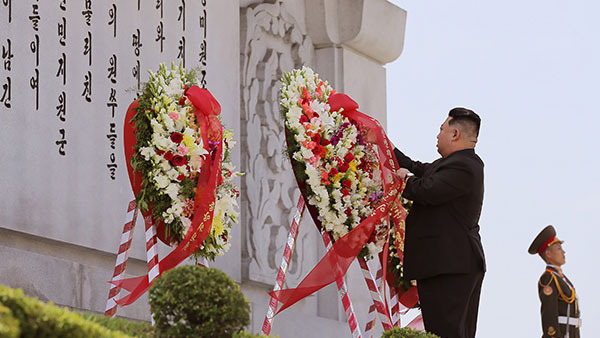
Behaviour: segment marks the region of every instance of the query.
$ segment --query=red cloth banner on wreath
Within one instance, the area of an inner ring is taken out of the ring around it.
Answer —
[[[216,189],[221,177],[221,164],[223,149],[222,139],[223,129],[221,124],[217,117],[221,111],[221,106],[208,90],[193,86],[186,91],[187,97],[195,107],[194,113],[198,122],[203,140],[203,147],[210,152],[209,141],[217,143],[216,150],[212,157],[209,154],[207,160],[203,162],[198,179],[194,201],[194,214],[191,225],[184,238],[172,252],[159,262],[159,269],[161,273],[172,269],[199,249],[204,241],[210,233],[215,205]],[[124,137],[126,161],[130,180],[135,195],[137,196],[141,188],[142,176],[139,172],[134,172],[130,162],[135,152],[136,140],[134,126],[131,120],[138,108],[138,103],[136,99],[129,107],[126,115],[124,129]],[[130,294],[116,301],[118,305],[123,306],[131,304],[147,291],[151,285],[148,280],[148,275],[109,282],[131,292]],[[143,214],[151,214],[151,209]]]

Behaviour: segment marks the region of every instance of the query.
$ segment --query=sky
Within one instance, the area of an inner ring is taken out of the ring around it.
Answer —
[[[473,109],[482,117],[482,125],[476,150],[485,162],[485,198],[480,224],[488,268],[482,290],[477,337],[540,337],[542,333],[537,283],[546,265],[538,256],[529,255],[526,250],[537,234],[548,224],[554,225],[566,251],[565,275],[574,283],[580,302],[583,323],[581,333],[583,337],[598,336],[600,331],[600,269],[598,265],[600,237],[600,181],[597,175],[600,171],[598,130],[600,122],[600,2],[593,0],[556,1],[552,0],[456,1],[389,0],[408,12],[403,54],[387,66],[387,124],[391,141],[413,159],[432,161],[439,157],[436,151],[436,135],[449,110],[457,105]]]

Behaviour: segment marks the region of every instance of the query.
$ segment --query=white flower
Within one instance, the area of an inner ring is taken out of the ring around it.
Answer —
[[[168,177],[163,175],[158,175],[154,177],[154,181],[159,189],[163,189],[167,187],[169,185],[170,181]]]

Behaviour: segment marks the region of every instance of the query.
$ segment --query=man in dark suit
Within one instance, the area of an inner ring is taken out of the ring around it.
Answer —
[[[410,280],[416,280],[425,329],[444,338],[471,338],[475,336],[481,287],[485,270],[485,259],[479,233],[479,222],[484,192],[483,162],[474,150],[479,132],[480,118],[474,111],[463,108],[454,108],[441,126],[437,139],[438,152],[442,157],[432,163],[415,162],[395,148],[395,155],[401,168],[397,174],[407,183],[402,197],[414,201],[406,221],[404,277]]]
[[[565,252],[562,247],[563,242],[556,237],[556,232],[553,226],[549,225],[541,231],[531,244],[528,250],[530,254],[538,254],[547,264],[546,269],[538,281],[538,292],[541,303],[541,314],[543,334],[542,338],[579,338],[580,334],[579,329],[581,325],[581,320],[577,297],[574,286],[568,278],[564,275],[561,267],[566,263]]]

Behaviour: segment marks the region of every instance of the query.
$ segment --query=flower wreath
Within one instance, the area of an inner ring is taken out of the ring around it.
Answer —
[[[135,126],[135,152],[131,158],[131,167],[143,180],[136,196],[137,202],[143,212],[150,212],[158,229],[158,237],[167,244],[174,245],[180,243],[190,227],[196,207],[195,199],[198,181],[204,163],[210,157],[214,160],[217,146],[221,140],[223,146],[220,176],[217,181],[216,196],[211,230],[207,237],[195,254],[212,260],[217,256],[222,255],[230,248],[231,228],[239,214],[236,200],[239,195],[239,190],[233,180],[239,175],[231,161],[231,149],[235,144],[232,131],[222,129],[219,117],[220,107],[209,92],[196,86],[197,82],[196,72],[187,70],[173,64],[169,70],[164,64],[160,64],[157,73],[149,71],[150,76],[137,100],[139,105],[132,121]],[[201,108],[207,119],[200,122],[193,111]]]
[[[366,131],[362,129],[360,124],[343,115],[340,111],[332,110],[328,102],[330,96],[336,94],[333,89],[308,67],[304,67],[283,75],[281,93],[281,106],[285,122],[288,149],[299,186],[307,200],[309,209],[315,221],[331,235],[334,241],[339,239],[360,224],[380,201],[383,195],[382,179],[378,157],[373,145],[363,141]],[[383,218],[377,226],[366,246],[360,253],[360,257],[370,257],[380,252],[386,240],[387,226]]]

